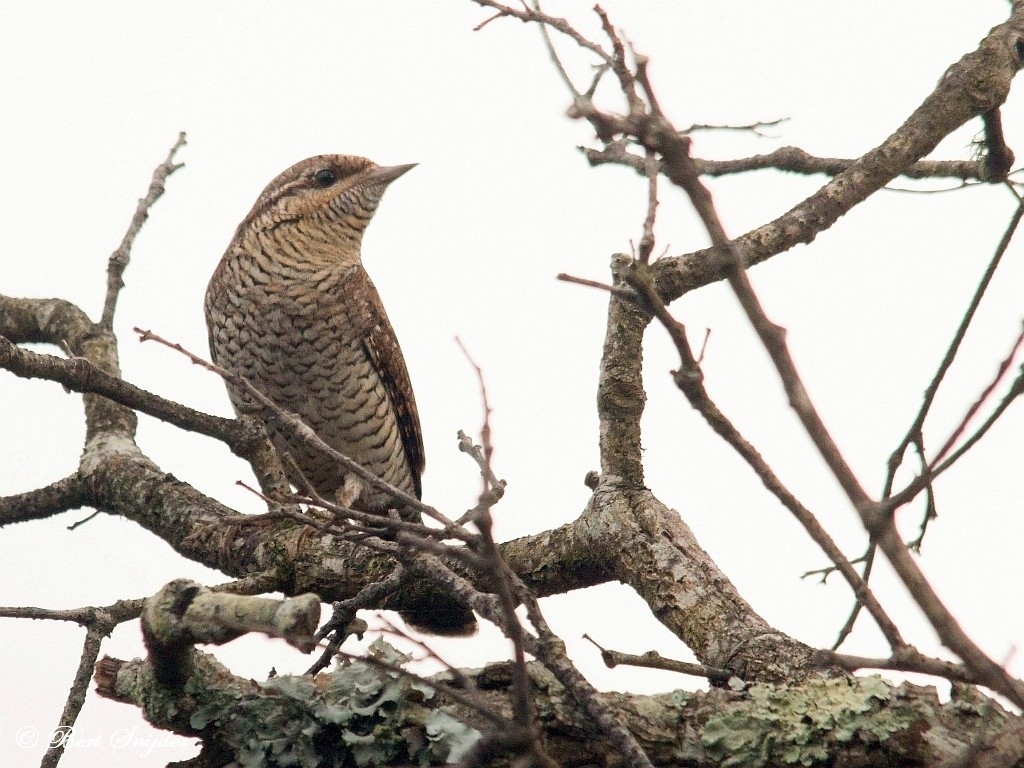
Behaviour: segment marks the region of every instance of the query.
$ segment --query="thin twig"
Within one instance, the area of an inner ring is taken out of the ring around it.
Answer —
[[[611,57],[605,50],[582,35],[564,19],[550,16],[538,10],[527,8],[521,10],[492,0],[472,0],[481,6],[495,9],[498,13],[494,16],[489,18],[476,27],[477,31],[495,19],[505,17],[515,18],[525,23],[534,22],[539,23],[551,28],[572,39],[581,47],[594,52],[602,61],[611,64]]]
[[[600,652],[603,661],[608,668],[613,668],[619,665],[665,670],[705,678],[715,685],[722,685],[728,682],[735,675],[727,670],[663,657],[655,649],[640,655],[629,654],[622,652],[605,649],[586,633],[582,637],[592,643]]]
[[[648,200],[647,211],[642,228],[642,235],[638,244],[637,257],[640,263],[645,265],[649,263],[651,254],[655,246],[654,226],[658,204],[658,190],[657,183],[659,171],[659,163],[655,153],[648,150],[646,159],[648,183]]]
[[[331,617],[317,632],[314,639],[318,642],[328,638],[327,646],[317,661],[306,671],[306,675],[314,675],[327,667],[340,650],[341,644],[352,634],[361,634],[360,630],[366,626],[364,621],[360,627],[356,619],[356,610],[379,604],[382,599],[398,590],[402,585],[405,574],[405,567],[399,562],[389,575],[380,581],[367,585],[353,597],[333,604]]]
[[[952,681],[976,684],[981,683],[971,669],[965,665],[925,656],[912,646],[903,646],[887,658],[871,658],[837,653],[832,650],[817,650],[812,663],[822,667],[837,666],[852,672],[864,669],[890,670],[926,674]]]
[[[616,297],[634,304],[638,304],[638,298],[635,292],[631,290],[617,286],[614,286],[603,282],[575,276],[564,273],[560,273],[556,276],[556,280],[598,289],[607,292]]]
[[[94,393],[137,411],[161,420],[185,430],[217,439],[233,447],[245,440],[243,425],[239,421],[206,414],[142,389],[119,377],[108,373],[86,358],[76,357],[66,359],[21,348],[0,335],[0,366],[23,378],[39,378],[59,383],[69,390],[81,393]]]
[[[1015,340],[1010,353],[998,366],[997,374],[971,406],[965,416],[953,431],[951,436],[933,461],[925,466],[923,472],[900,491],[890,496],[885,502],[887,509],[893,510],[913,499],[922,489],[929,487],[934,479],[950,468],[987,433],[1015,399],[1024,393],[1024,369],[1011,384],[1007,392],[989,416],[962,445],[943,460],[939,461],[965,429],[967,424],[990,394],[1009,368],[1024,341],[1024,326],[1021,331]]]
[[[68,390],[83,393],[93,393],[138,412],[146,414],[187,431],[211,437],[224,443],[237,455],[250,463],[264,490],[271,492],[287,492],[288,484],[273,447],[261,423],[248,417],[229,419],[206,414],[142,389],[103,370],[90,360],[79,356],[65,359],[20,348],[5,337],[0,336],[0,366],[24,378],[40,378],[60,383]],[[42,503],[46,499],[25,499],[25,504],[30,501]],[[0,518],[3,513],[4,502],[0,501]]]
[[[811,175],[821,174],[835,176],[848,170],[858,160],[849,158],[832,158],[815,156],[798,147],[786,146],[768,153],[728,160],[715,160],[696,157],[691,158],[699,176],[719,177],[762,170],[778,170],[796,174]],[[935,194],[974,188],[982,175],[978,162],[968,160],[918,160],[902,170],[899,177],[910,179],[959,179],[962,183],[954,187],[937,190],[911,190],[887,186],[882,189],[894,192],[912,192],[916,194]],[[602,148],[578,147],[592,166],[608,164],[622,165],[632,169],[640,176],[646,176],[645,156],[627,151],[630,142],[624,138],[606,143]],[[693,128],[680,131],[683,136],[693,134]],[[715,126],[715,128],[727,129],[733,126]],[[737,126],[736,129],[745,130],[747,126]]]
[[[483,494],[489,490],[492,480],[493,474],[490,470],[494,451],[491,436],[490,419],[492,412],[489,402],[487,390],[482,368],[476,362],[460,338],[456,335],[456,341],[468,361],[473,368],[476,374],[482,402],[483,418],[480,434],[486,471],[482,471]],[[459,439],[461,440],[463,435],[460,431]]]
[[[583,96],[576,88],[561,61],[555,49],[546,24],[542,23],[538,24],[539,29],[550,57],[566,88],[572,93],[575,105],[581,103]],[[534,13],[539,14],[543,14],[538,1],[534,0]],[[591,87],[591,95],[596,86],[596,78],[594,83]],[[600,77],[600,70],[597,76]]]
[[[58,724],[52,733],[49,747],[39,765],[48,768],[53,768],[58,764],[84,703],[103,639],[118,625],[136,618],[141,615],[144,599],[122,600],[104,607],[86,607],[60,610],[29,607],[0,607],[0,617],[68,621],[80,624],[87,629],[78,667]]]
[[[113,328],[113,319],[120,290],[124,287],[123,274],[129,263],[131,250],[137,236],[148,217],[149,211],[165,190],[165,183],[168,176],[184,165],[172,162],[178,150],[186,144],[186,134],[181,132],[164,161],[154,170],[146,196],[140,199],[129,226],[119,246],[111,255],[108,262],[107,277],[107,290],[100,322],[100,326],[110,332]]]
[[[489,508],[497,504],[503,496],[506,485],[506,481],[497,478],[492,469],[487,452],[486,447],[475,445],[469,437],[462,429],[457,432],[458,442],[458,449],[473,458],[480,470],[481,475],[485,482],[485,488],[478,500],[477,506],[458,519],[457,523],[462,524],[468,521],[472,521],[475,510],[485,507]]]
[[[933,475],[939,475],[950,467],[984,436],[999,419],[1016,398],[1024,396],[1024,370],[1022,370],[998,405],[986,420],[981,424],[973,435],[968,439],[944,461],[933,470]]]
[[[768,137],[768,134],[763,132],[763,128],[770,128],[779,126],[789,120],[789,117],[766,121],[757,121],[742,125],[714,124],[692,124],[681,132],[685,134],[691,134],[700,131],[736,131],[750,133],[760,137]]]
[[[766,315],[747,275],[743,258],[736,246],[726,236],[716,213],[708,226],[713,242],[731,263],[729,282],[773,362],[793,407],[809,436],[858,513],[872,538],[877,542],[945,644],[960,656],[984,684],[1005,695],[1019,705],[1024,706],[1024,684],[1011,678],[1004,668],[993,661],[968,637],[947,607],[941,601],[905,547],[886,504],[873,501],[863,488],[818,414],[803,384],[785,340],[785,330],[773,323]],[[703,219],[707,210],[698,206]]]
[[[600,699],[595,690],[568,658],[564,644],[547,623],[534,596],[524,587],[520,587],[517,593],[527,612],[527,616],[539,636],[535,639],[528,638],[528,651],[547,667],[603,732],[628,768],[652,768],[651,761],[640,746],[636,738],[623,724],[609,705]]]
[[[88,627],[84,641],[78,667],[57,727],[49,740],[50,744],[40,763],[40,768],[55,768],[58,764],[69,740],[72,736],[74,727],[85,701],[101,647],[102,641],[112,630],[117,623],[111,622],[96,621]]]
[[[945,354],[922,397],[922,404],[913,422],[898,446],[894,449],[887,463],[887,473],[882,495],[883,500],[891,496],[895,475],[902,463],[907,448],[915,444],[921,447],[923,453],[923,427],[939,388],[954,360],[973,320],[982,299],[1024,215],[1024,199],[1021,199],[997,246],[992,258],[986,267],[957,329],[947,349]]]
[[[485,486],[476,506],[463,519],[472,522],[480,532],[475,548],[481,561],[481,569],[497,599],[503,620],[502,629],[513,644],[513,665],[512,670],[514,720],[524,732],[529,734],[533,752],[545,762],[551,760],[545,754],[536,728],[532,689],[526,665],[525,634],[515,611],[518,605],[515,594],[521,583],[508,567],[493,538],[493,521],[490,510],[503,496],[505,483],[494,476],[486,449],[475,446],[465,433],[459,432],[459,449],[475,459],[485,480]],[[489,423],[485,422],[484,429],[490,433]]]
[[[635,89],[633,76],[628,67],[625,52],[625,47],[620,37],[614,28],[607,14],[598,3],[593,9],[600,19],[602,28],[612,47],[612,54],[610,58],[605,60],[618,80],[621,91],[625,97],[629,106],[629,112],[632,116],[643,112],[644,106],[642,101]]]
[[[959,423],[953,430],[947,440],[931,460],[929,464],[929,470],[934,470],[936,466],[940,464],[966,429],[968,425],[998,385],[1011,366],[1024,340],[1024,326],[1018,335],[1009,354],[998,366],[997,373],[972,404],[968,407],[967,411]]]

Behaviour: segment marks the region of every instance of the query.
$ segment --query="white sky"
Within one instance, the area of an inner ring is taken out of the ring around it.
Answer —
[[[599,292],[554,282],[558,271],[606,280],[609,257],[640,236],[646,188],[630,171],[588,167],[574,147],[591,143],[587,126],[564,118],[568,100],[535,31],[508,19],[471,32],[488,14],[465,0],[447,2],[73,3],[6,0],[0,7],[0,244],[0,292],[18,296],[60,296],[99,316],[107,264],[151,175],[181,129],[190,135],[179,170],[137,241],[117,314],[124,377],[138,385],[213,413],[230,414],[222,383],[165,349],[133,341],[135,324],[207,353],[201,302],[207,280],[237,224],[270,178],[300,158],[324,152],[363,154],[383,164],[421,163],[390,189],[364,243],[364,256],[403,344],[420,405],[428,452],[424,499],[455,516],[473,503],[478,487],[474,467],[455,448],[456,429],[477,430],[481,416],[474,375],[452,339],[459,335],[485,370],[494,412],[497,471],[510,485],[497,514],[502,539],[537,532],[575,519],[588,498],[583,474],[597,467],[595,387],[606,300]],[[730,159],[793,144],[820,156],[858,156],[894,131],[952,64],[1008,13],[1006,2],[859,2],[607,2],[602,5],[640,51],[649,55],[662,104],[677,126],[791,118],[765,139],[730,133],[696,137],[698,156]],[[1006,189],[981,188],[942,195],[878,194],[817,239],[754,270],[753,279],[772,318],[789,328],[792,350],[826,422],[868,488],[879,491],[886,459],[903,433],[1014,207]],[[647,341],[646,467],[649,487],[679,512],[747,599],[773,624],[812,646],[830,645],[850,606],[849,590],[834,578],[826,588],[798,577],[825,560],[751,473],[693,414],[666,374],[677,362],[663,332],[654,328]],[[925,573],[972,637],[999,660],[1022,642],[1022,417],[1019,406],[938,487],[939,516],[924,545]],[[125,520],[104,516],[70,533],[81,511],[0,531],[0,557],[7,574],[0,604],[71,607],[151,594],[174,577],[217,583],[224,577],[177,558],[165,544]],[[713,329],[705,363],[710,392],[853,557],[863,549],[861,526],[792,417],[773,372],[726,289],[718,284],[672,306],[696,339]],[[9,766],[38,765],[41,747],[19,749],[15,740],[24,727],[46,732],[57,722],[85,633],[75,626],[4,620],[0,637],[0,749]],[[690,658],[628,588],[608,586],[543,601],[583,672],[600,688],[655,691],[700,685],[692,678],[630,669],[605,670],[584,631],[609,648]],[[0,495],[39,487],[74,471],[83,433],[80,399],[55,385],[0,376]],[[933,447],[941,442],[1006,354],[1021,320],[1022,252],[1012,245],[925,436]],[[166,470],[240,510],[259,511],[258,502],[234,486],[251,473],[221,445],[140,418],[139,445]],[[149,733],[135,710],[90,697],[62,766],[156,766],[195,754],[188,743],[115,746],[125,727],[139,739]],[[709,182],[727,227],[735,236],[776,216],[817,188],[825,179],[762,173]],[[302,671],[309,661],[282,643],[243,639],[215,652],[238,673],[264,679],[268,670]],[[658,245],[679,254],[707,244],[681,193],[666,190],[659,214]],[[938,654],[935,635],[882,566],[876,586],[909,641]],[[448,659],[468,667],[504,654],[503,642],[487,628],[474,640],[435,643]],[[125,659],[143,652],[136,623],[116,631],[105,652]],[[846,651],[882,656],[885,644],[865,618]],[[597,35],[589,2],[566,2],[547,7]],[[1021,99],[1015,90],[1004,113],[1010,145],[1022,155]],[[936,157],[964,158],[976,123],[941,145]],[[562,45],[570,70],[585,83],[590,61]],[[902,512],[908,537],[915,531],[914,512]]]

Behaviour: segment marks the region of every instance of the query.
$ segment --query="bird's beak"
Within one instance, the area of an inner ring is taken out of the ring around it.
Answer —
[[[369,171],[359,183],[362,185],[373,185],[378,184],[387,185],[416,166],[416,163],[409,164],[383,167],[379,167]]]

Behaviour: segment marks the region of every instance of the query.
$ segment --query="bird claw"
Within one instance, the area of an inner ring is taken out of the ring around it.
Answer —
[[[343,507],[351,508],[361,495],[364,488],[363,480],[352,474],[347,474],[342,484],[335,493],[335,497],[338,504]]]

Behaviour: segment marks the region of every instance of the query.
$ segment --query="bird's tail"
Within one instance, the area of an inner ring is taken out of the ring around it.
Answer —
[[[475,634],[477,630],[476,618],[470,608],[453,597],[445,595],[437,595],[413,608],[403,609],[399,612],[404,621],[418,631],[435,635],[458,637],[467,637]]]

